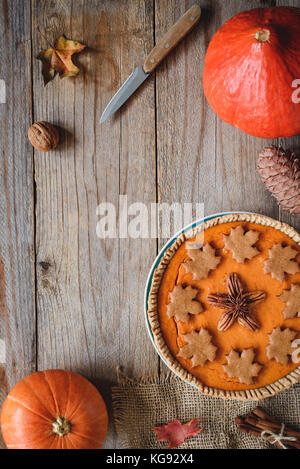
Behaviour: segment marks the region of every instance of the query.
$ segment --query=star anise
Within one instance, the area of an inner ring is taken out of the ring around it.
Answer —
[[[207,300],[210,305],[226,310],[221,317],[218,324],[218,330],[223,331],[227,330],[237,320],[240,325],[254,331],[260,326],[257,320],[253,317],[249,311],[249,306],[254,303],[264,301],[265,297],[265,292],[261,291],[245,292],[239,277],[237,273],[231,273],[228,278],[226,284],[228,294],[212,294],[208,295]]]

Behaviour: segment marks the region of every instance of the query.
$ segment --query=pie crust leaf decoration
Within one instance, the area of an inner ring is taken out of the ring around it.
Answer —
[[[207,277],[210,271],[215,269],[220,262],[222,258],[215,255],[215,249],[208,243],[204,245],[202,249],[195,243],[189,242],[191,243],[187,243],[187,253],[191,260],[183,264],[184,267],[187,273],[193,273],[193,279],[197,279],[199,280]]]
[[[269,255],[268,259],[264,263],[264,273],[270,273],[272,277],[282,282],[284,278],[285,273],[294,274],[300,271],[299,264],[295,260],[297,255],[297,251],[290,246],[285,246],[285,247],[280,244],[275,244],[269,251]]]
[[[259,373],[262,367],[262,366],[254,362],[255,353],[253,347],[242,351],[241,355],[236,351],[232,349],[227,357],[227,364],[223,365],[223,369],[230,378],[238,378],[241,383],[249,385],[253,383],[253,377],[256,377]]]
[[[292,284],[290,290],[284,290],[282,294],[278,298],[285,303],[285,307],[283,311],[283,315],[285,319],[293,318],[298,316],[299,318],[300,316],[300,285]]]
[[[226,285],[229,294],[211,294],[207,296],[207,302],[211,305],[225,310],[220,319],[218,325],[218,331],[225,331],[232,326],[236,320],[240,325],[253,331],[257,330],[259,327],[259,323],[252,315],[249,310],[249,306],[252,304],[264,301],[265,297],[265,293],[261,291],[245,292],[238,274],[234,272],[230,274],[227,280]]]
[[[179,357],[187,359],[191,359],[192,367],[203,366],[207,360],[212,361],[214,360],[216,353],[217,347],[211,343],[211,336],[209,332],[205,329],[201,328],[199,332],[195,331],[188,333],[183,336],[187,344],[182,347],[177,355]]]
[[[274,358],[279,364],[287,365],[289,360],[289,356],[291,356],[295,350],[292,346],[292,341],[296,338],[297,332],[293,331],[288,328],[281,330],[279,326],[276,329],[275,327],[270,335],[269,333],[269,344],[266,348],[266,353],[268,358],[270,359]]]
[[[256,231],[252,230],[245,233],[241,224],[235,228],[232,228],[229,235],[223,235],[223,240],[225,249],[231,252],[233,258],[239,263],[244,263],[246,259],[251,259],[259,253],[258,249],[252,246],[259,240],[260,233]]]
[[[203,308],[200,302],[195,299],[198,293],[198,290],[189,286],[185,288],[181,285],[176,285],[170,295],[171,300],[167,307],[167,313],[170,318],[175,316],[177,321],[181,321],[186,323],[189,321],[190,315],[194,315],[199,313],[203,311]]]
[[[175,420],[164,425],[156,427],[152,429],[157,435],[157,441],[162,442],[166,441],[169,442],[168,449],[175,448],[184,442],[186,438],[192,437],[196,435],[203,430],[198,426],[200,422],[199,420],[195,418],[186,424],[182,424],[179,420]]]

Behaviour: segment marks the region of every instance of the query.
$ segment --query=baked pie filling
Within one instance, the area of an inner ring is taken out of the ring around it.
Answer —
[[[202,382],[206,386],[224,390],[243,390],[263,387],[285,376],[298,367],[295,340],[300,337],[300,246],[286,234],[273,227],[251,222],[238,221],[218,224],[207,228],[203,233],[183,242],[168,263],[161,280],[157,300],[158,315],[161,331],[169,350],[182,367]]]

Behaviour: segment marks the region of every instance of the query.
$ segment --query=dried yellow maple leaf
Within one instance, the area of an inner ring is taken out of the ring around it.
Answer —
[[[51,48],[41,51],[37,57],[37,58],[43,62],[42,71],[45,86],[48,82],[52,81],[57,73],[63,78],[78,75],[79,71],[78,67],[72,62],[72,56],[77,53],[81,52],[86,46],[77,41],[69,40],[63,35],[58,38],[54,46],[52,46],[43,34],[39,31],[46,41],[50,46]]]

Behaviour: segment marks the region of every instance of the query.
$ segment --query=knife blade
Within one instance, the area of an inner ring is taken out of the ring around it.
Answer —
[[[152,50],[146,59],[143,65],[136,68],[112,98],[106,107],[99,122],[102,123],[116,112],[128,99],[156,68],[161,62],[199,21],[201,14],[201,8],[197,5],[193,5],[169,30],[164,36],[156,45]]]
[[[128,99],[136,90],[146,79],[149,75],[144,72],[142,66],[135,69],[120,88],[113,97],[108,104],[105,109],[101,117],[100,122],[101,123],[103,122],[117,111]]]

